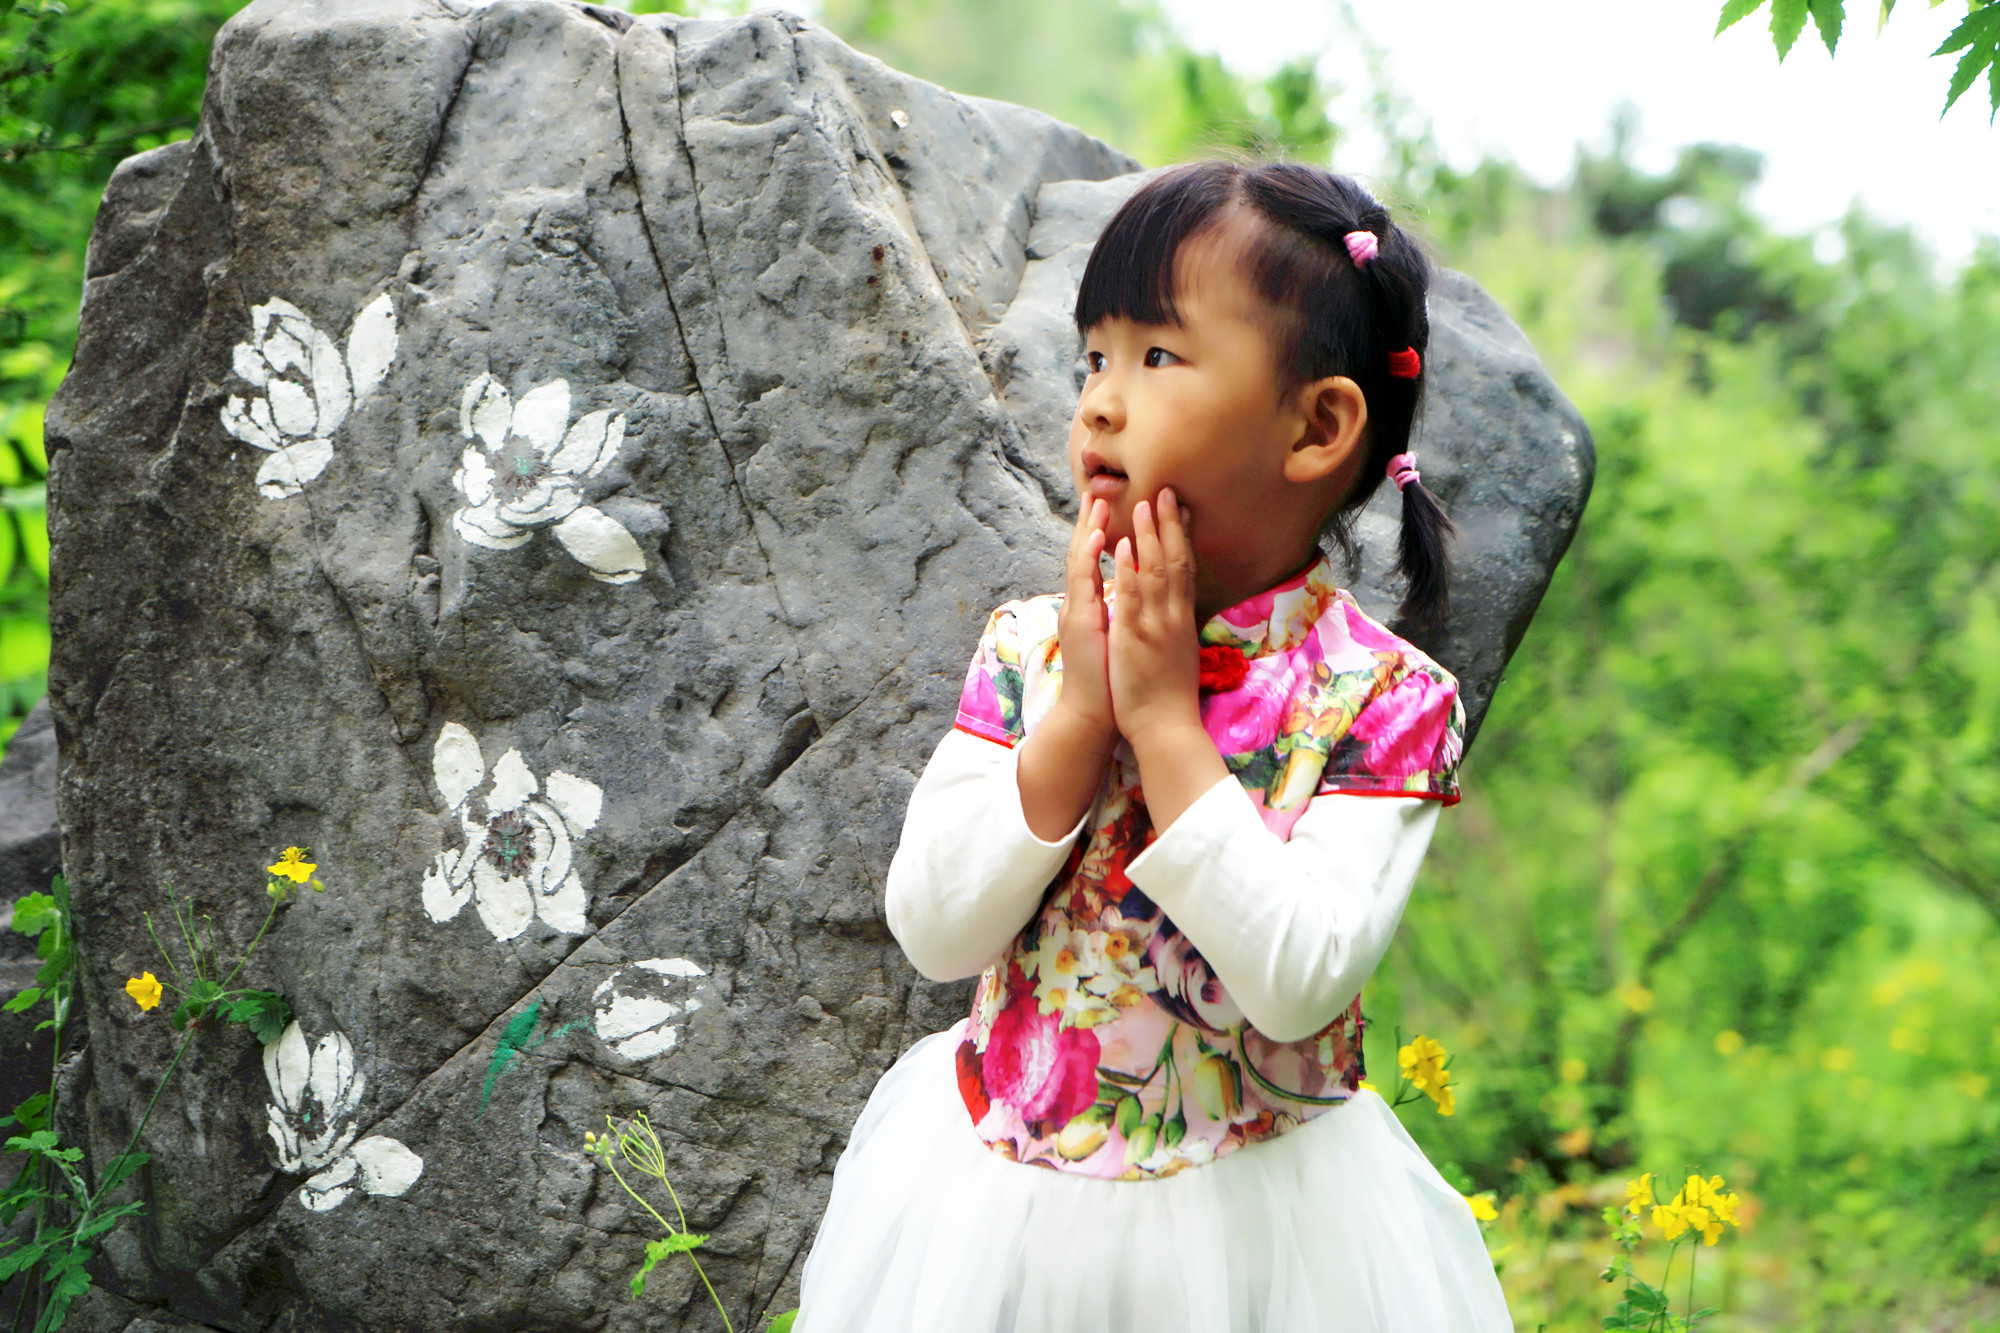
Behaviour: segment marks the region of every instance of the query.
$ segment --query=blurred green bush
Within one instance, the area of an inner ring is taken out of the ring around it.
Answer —
[[[244,0],[16,0],[0,18],[0,299],[6,322],[0,336],[0,747],[46,689],[49,637],[47,613],[48,549],[43,482],[47,468],[42,432],[43,409],[65,373],[75,342],[85,246],[103,186],[122,157],[189,134],[198,112],[213,34]]]

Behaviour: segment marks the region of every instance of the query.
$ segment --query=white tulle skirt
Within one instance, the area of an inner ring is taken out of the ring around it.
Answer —
[[[954,1082],[957,1029],[921,1040],[879,1081],[837,1166],[831,1199],[805,1269],[797,1333],[1511,1333],[1512,1325],[1479,1229],[1462,1197],[1438,1175],[1380,1097],[1367,1091],[1296,1130],[1162,1181],[1112,1182],[1020,1165],[988,1153],[969,1122]]]

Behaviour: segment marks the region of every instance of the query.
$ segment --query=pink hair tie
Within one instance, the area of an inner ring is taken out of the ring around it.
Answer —
[[[1387,360],[1389,372],[1392,377],[1403,379],[1416,379],[1421,372],[1422,363],[1420,354],[1412,347],[1389,352]]]
[[[1386,472],[1388,479],[1395,483],[1399,492],[1403,491],[1408,485],[1421,479],[1416,466],[1414,453],[1405,452],[1392,457],[1387,463]]]
[[[1343,240],[1353,262],[1357,268],[1365,265],[1377,256],[1379,249],[1379,239],[1372,231],[1357,230],[1346,234]]]

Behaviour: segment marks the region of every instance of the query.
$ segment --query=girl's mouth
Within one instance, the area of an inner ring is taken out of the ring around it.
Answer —
[[[1123,471],[1114,467],[1090,450],[1086,450],[1083,457],[1087,495],[1092,498],[1113,499],[1126,484],[1129,478]]]

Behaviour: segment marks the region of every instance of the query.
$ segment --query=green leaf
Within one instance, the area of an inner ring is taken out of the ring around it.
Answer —
[[[643,1292],[646,1277],[658,1263],[675,1254],[691,1251],[705,1243],[709,1235],[682,1232],[673,1234],[661,1240],[647,1243],[645,1251],[645,1257],[640,1267],[631,1280],[631,1290],[634,1298],[639,1297]]]
[[[775,1316],[767,1326],[766,1333],[789,1333],[799,1312],[796,1308]]]
[[[1842,31],[1844,15],[1844,0],[1809,0],[1810,13],[1830,56],[1834,54]]]
[[[116,1188],[141,1167],[151,1160],[150,1154],[136,1152],[123,1155],[115,1159],[106,1171],[100,1187],[101,1192],[108,1192]]]
[[[170,1021],[176,1031],[183,1031],[202,1014],[206,1006],[195,1000],[190,998],[181,1002],[172,1013]]]
[[[41,1256],[48,1248],[50,1243],[20,1245],[16,1248],[0,1253],[0,1282],[4,1282],[18,1272],[39,1260]]]
[[[1989,45],[2000,41],[2000,5],[1988,4],[1972,11],[1952,32],[1932,55],[1939,56],[1984,43]]]
[[[1761,8],[1766,0],[1727,0],[1721,12],[1715,34],[1719,34]]]
[[[247,1026],[261,1043],[268,1046],[278,1041],[293,1017],[292,1008],[282,996],[269,991],[247,991],[225,1000],[220,1007],[220,1014],[225,1020]]]
[[[93,1281],[83,1264],[90,1256],[90,1251],[81,1249],[69,1252],[79,1257],[62,1272],[56,1283],[48,1305],[35,1326],[35,1333],[55,1333],[65,1322],[68,1308],[75,1298],[87,1292]]]
[[[1668,1296],[1663,1292],[1642,1281],[1633,1281],[1625,1293],[1626,1300],[1639,1309],[1654,1312],[1665,1310],[1668,1305]]]
[[[58,1146],[60,1142],[59,1138],[53,1131],[38,1129],[25,1136],[15,1136],[8,1139],[4,1146],[9,1151],[45,1152]]]
[[[1809,0],[1772,0],[1772,7],[1770,31],[1781,62],[1787,57],[1803,29],[1809,14]]]
[[[22,990],[0,1007],[10,1013],[21,1013],[30,1008],[42,998],[43,992],[39,987],[31,986]]]
[[[1994,62],[1994,53],[1975,47],[1966,51],[1958,63],[1950,83],[1944,112],[1948,112],[1963,93],[1968,90],[1985,68]]]
[[[56,924],[60,918],[55,899],[49,895],[40,893],[30,893],[15,901],[10,925],[14,931],[32,937],[38,936],[51,925]]]
[[[135,1201],[120,1205],[92,1218],[75,1232],[78,1242],[89,1240],[113,1230],[126,1218],[144,1212],[144,1202]]]
[[[15,1109],[12,1120],[31,1132],[42,1130],[47,1126],[47,1113],[50,1102],[50,1093],[38,1093],[21,1102]]]
[[[1120,1135],[1127,1138],[1131,1137],[1140,1124],[1143,1116],[1141,1104],[1137,1098],[1128,1094],[1117,1103],[1115,1124]]]

